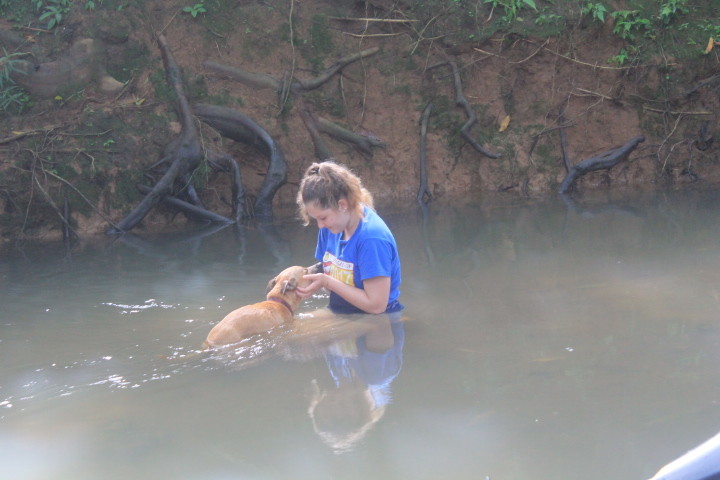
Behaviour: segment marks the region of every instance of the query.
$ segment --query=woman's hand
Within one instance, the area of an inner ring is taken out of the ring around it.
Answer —
[[[390,277],[382,276],[370,278],[365,280],[363,289],[348,285],[322,273],[306,275],[302,278],[311,280],[311,284],[305,287],[296,287],[296,292],[304,299],[308,298],[319,289],[324,288],[329,292],[333,292],[340,296],[345,300],[364,312],[374,314],[383,313],[386,309],[389,297],[391,281]]]
[[[312,274],[304,275],[304,279],[312,281],[309,285],[305,287],[296,286],[296,291],[302,299],[308,298],[316,292],[322,288],[327,288],[327,280],[329,277],[323,273],[319,273],[317,274]]]

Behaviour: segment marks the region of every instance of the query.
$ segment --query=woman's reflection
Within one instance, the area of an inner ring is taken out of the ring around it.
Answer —
[[[316,433],[335,453],[343,453],[352,449],[383,416],[391,398],[391,384],[400,372],[402,365],[404,338],[404,327],[399,314],[367,315],[352,315],[352,320],[328,314],[316,313],[298,323],[300,327],[292,335],[297,342],[294,346],[307,345],[309,339],[316,352],[323,354],[330,376],[324,381],[313,380],[308,413]]]

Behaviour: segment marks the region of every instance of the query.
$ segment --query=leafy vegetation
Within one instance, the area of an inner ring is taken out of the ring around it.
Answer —
[[[208,12],[205,7],[204,2],[201,1],[191,6],[187,6],[183,7],[182,12],[190,14],[195,19],[199,14]]]
[[[608,11],[605,5],[601,3],[596,3],[588,2],[583,6],[581,11],[583,15],[589,15],[592,19],[601,23],[605,23],[605,15]]]
[[[31,103],[29,95],[23,89],[16,85],[10,76],[12,72],[17,71],[16,64],[19,60],[20,54],[9,54],[4,50],[4,56],[0,58],[0,112],[20,113],[28,107]]]
[[[63,16],[69,12],[72,5],[72,0],[34,0],[35,5],[37,10],[41,12],[38,18],[39,22],[47,22],[47,29],[51,30],[61,23]]]
[[[518,16],[521,10],[527,7],[537,11],[537,7],[534,0],[484,0],[485,3],[491,4],[493,9],[502,8],[504,15],[503,20],[507,22],[511,22],[518,18]]]

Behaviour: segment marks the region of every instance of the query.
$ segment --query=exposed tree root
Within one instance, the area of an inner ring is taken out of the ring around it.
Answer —
[[[203,157],[203,153],[200,143],[190,107],[184,92],[181,72],[173,57],[169,47],[163,35],[157,35],[158,45],[161,51],[168,81],[177,95],[181,130],[180,135],[166,147],[166,153],[160,163],[170,164],[166,172],[139,204],[120,222],[108,230],[108,234],[117,234],[127,232],[137,225],[151,210],[167,196],[172,194],[176,189],[181,192],[186,189],[187,183],[181,183],[182,179],[189,177],[199,165]]]
[[[569,157],[567,150],[567,136],[564,127],[559,128],[560,142],[561,153],[564,166],[565,166],[566,172],[570,172],[572,168],[572,163]],[[558,122],[561,126],[565,123],[564,113],[561,111],[558,118]]]
[[[173,195],[165,195],[162,199],[163,202],[176,208],[187,215],[196,219],[213,223],[227,224],[234,223],[234,220],[228,218],[210,211],[206,209],[172,196]],[[147,194],[151,192],[153,188],[143,185],[139,185],[137,186],[141,193]]]
[[[209,164],[215,169],[229,173],[232,181],[232,197],[231,204],[234,218],[237,223],[248,219],[252,217],[252,213],[248,204],[246,193],[242,180],[241,172],[238,164],[232,156],[214,151],[209,151],[207,155]]]
[[[496,159],[501,157],[500,153],[495,153],[488,150],[478,143],[473,137],[470,131],[477,121],[477,117],[471,105],[463,93],[462,83],[457,65],[454,61],[447,61],[428,68],[434,68],[442,66],[448,66],[451,68],[454,80],[454,86],[456,95],[455,100],[457,105],[463,108],[468,119],[461,129],[461,133],[463,137],[475,150],[489,158]]]
[[[254,205],[254,216],[267,219],[272,217],[272,201],[276,191],[287,181],[287,163],[278,143],[274,140],[266,130],[249,117],[238,111],[225,107],[202,104],[198,104],[194,107],[196,115],[203,121],[225,136],[227,134],[237,130],[243,130],[251,134],[264,145],[269,156],[268,170]]]
[[[627,158],[632,151],[642,142],[646,139],[641,135],[632,139],[622,146],[611,149],[599,155],[585,159],[570,168],[565,178],[562,182],[559,188],[559,193],[562,194],[569,192],[577,178],[594,171],[603,170],[608,170]]]
[[[206,61],[202,65],[209,70],[253,88],[264,89],[274,89],[276,92],[280,90],[280,80],[267,74],[250,72],[239,68],[223,65],[216,62]]]
[[[427,164],[426,143],[426,136],[429,117],[433,107],[433,103],[428,103],[423,112],[421,117],[420,132],[419,162],[420,178],[420,184],[417,196],[417,200],[421,205],[427,203],[431,200],[432,196],[428,186]]]
[[[373,154],[373,148],[384,148],[385,144],[381,142],[378,138],[370,135],[364,135],[355,133],[335,123],[321,117],[316,118],[317,129],[321,132],[327,134],[335,139],[348,144],[370,158]]]
[[[301,117],[310,135],[314,145],[316,158],[322,161],[334,158],[329,148],[322,138],[319,131],[316,120],[309,111],[303,108],[300,112]]]
[[[210,70],[251,87],[272,89],[280,96],[282,101],[283,92],[291,92],[295,94],[301,94],[318,88],[328,81],[338,72],[348,65],[378,52],[380,48],[375,47],[340,58],[337,62],[314,78],[307,80],[296,79],[293,74],[281,80],[266,74],[250,72],[240,68],[228,66],[209,61],[203,63],[204,67]]]

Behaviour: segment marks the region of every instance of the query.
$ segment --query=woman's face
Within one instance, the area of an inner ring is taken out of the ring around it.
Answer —
[[[320,208],[315,201],[305,205],[306,213],[317,222],[318,228],[326,228],[334,234],[342,232],[347,228],[350,218],[350,214],[347,208],[347,202],[342,198],[339,202],[339,208]]]

